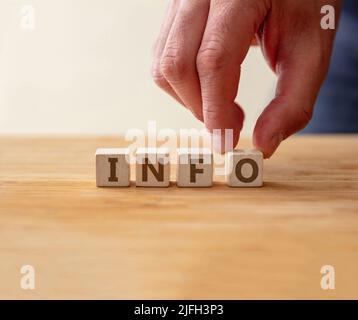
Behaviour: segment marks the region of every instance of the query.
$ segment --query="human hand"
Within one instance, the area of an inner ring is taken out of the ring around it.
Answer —
[[[171,0],[170,6],[156,45],[152,74],[154,81],[164,90],[192,112],[199,120],[203,121],[210,132],[216,129],[233,129],[233,146],[225,145],[224,135],[213,136],[214,148],[222,152],[235,146],[238,142],[244,119],[244,114],[240,106],[235,103],[240,79],[240,68],[254,37],[260,45],[266,60],[278,77],[276,96],[263,112],[256,123],[253,140],[256,147],[261,150],[266,158],[272,155],[283,140],[305,127],[311,118],[314,104],[320,88],[327,73],[333,45],[335,30],[321,30],[321,6],[329,4],[335,6],[337,14],[340,10],[340,0],[179,0]]]

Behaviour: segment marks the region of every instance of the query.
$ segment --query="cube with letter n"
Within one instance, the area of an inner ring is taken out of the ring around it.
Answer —
[[[141,187],[169,187],[170,183],[170,153],[169,149],[165,148],[138,148],[136,155],[136,186]]]

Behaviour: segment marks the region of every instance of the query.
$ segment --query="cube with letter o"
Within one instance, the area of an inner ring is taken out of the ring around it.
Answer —
[[[263,184],[263,155],[260,151],[256,150],[243,150],[239,149],[226,153],[226,178],[227,184],[231,187],[261,187]]]

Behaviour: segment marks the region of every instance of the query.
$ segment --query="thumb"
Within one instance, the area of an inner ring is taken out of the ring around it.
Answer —
[[[265,158],[270,158],[282,141],[305,127],[312,117],[314,104],[328,69],[328,59],[318,52],[318,54],[312,54],[308,57],[300,55],[293,56],[284,63],[278,64],[277,68],[278,80],[276,94],[275,98],[265,109],[257,121],[254,131],[253,141],[256,148],[262,151]]]

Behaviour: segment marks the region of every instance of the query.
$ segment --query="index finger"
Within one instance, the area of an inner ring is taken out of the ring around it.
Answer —
[[[197,59],[197,67],[201,86],[203,105],[203,113],[205,125],[210,132],[214,133],[213,138],[214,148],[218,151],[222,153],[235,147],[238,141],[243,124],[244,116],[242,109],[234,102],[237,95],[240,76],[241,65],[247,53],[253,38],[265,14],[264,8],[252,7],[248,1],[234,0],[217,0],[212,2],[210,9],[207,25]],[[233,129],[233,142],[225,141],[224,129]],[[221,134],[218,134],[216,129],[221,129]]]

